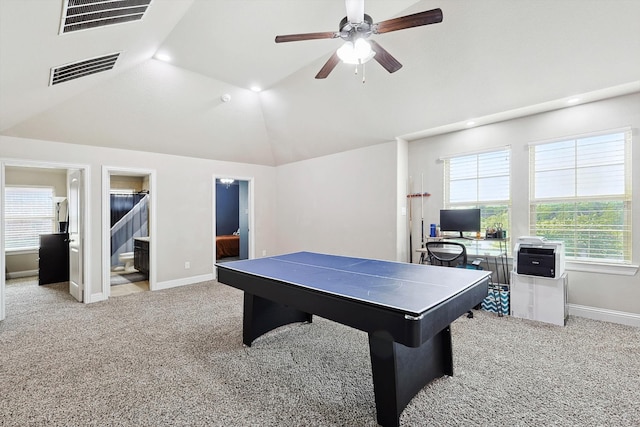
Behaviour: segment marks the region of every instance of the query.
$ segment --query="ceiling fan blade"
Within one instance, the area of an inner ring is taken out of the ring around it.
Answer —
[[[371,45],[372,49],[376,54],[373,58],[381,65],[390,73],[397,71],[402,68],[402,64],[397,61],[393,56],[376,42],[373,40],[368,40]]]
[[[339,33],[333,32],[319,32],[315,33],[296,34],[286,35],[282,35],[274,37],[276,43],[288,42],[310,40],[321,39],[328,39],[335,38],[339,37]]]
[[[336,52],[334,52],[334,53],[324,65],[315,77],[317,79],[324,79],[327,77],[340,61],[340,60]]]
[[[345,4],[347,15],[347,19],[349,23],[362,23],[364,19],[364,0],[345,0]]]
[[[441,9],[435,9],[388,20],[379,22],[373,26],[373,34],[379,34],[420,26],[442,22],[443,16]]]

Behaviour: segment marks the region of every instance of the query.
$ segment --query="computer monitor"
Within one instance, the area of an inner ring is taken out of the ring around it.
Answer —
[[[481,231],[481,210],[477,208],[471,209],[446,209],[440,210],[440,230],[443,232],[451,231],[460,233],[460,237],[463,237],[463,232],[477,232]]]

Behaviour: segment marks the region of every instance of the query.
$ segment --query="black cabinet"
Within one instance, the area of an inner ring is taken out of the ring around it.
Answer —
[[[148,238],[134,238],[134,265],[135,269],[142,273],[148,276],[149,272],[149,242]]]
[[[69,237],[68,233],[56,233],[54,234],[46,234],[40,235],[39,258],[39,285],[69,281]]]

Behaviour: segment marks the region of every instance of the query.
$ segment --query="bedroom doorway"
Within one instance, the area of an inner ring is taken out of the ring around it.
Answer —
[[[251,244],[253,235],[251,226],[252,220],[251,186],[252,180],[250,179],[227,177],[215,177],[214,182],[214,228],[215,234],[214,263],[231,261],[250,258],[250,251],[253,245]]]
[[[150,170],[103,167],[103,275],[103,293],[107,296],[121,296],[155,289],[155,268],[153,244],[155,235],[154,183],[155,172]]]
[[[90,276],[90,265],[83,260],[90,258],[89,249],[81,243],[91,240],[88,210],[89,165],[82,165],[24,160],[0,160],[0,228],[0,294],[0,321],[6,317],[5,305],[7,294],[7,279],[13,288],[9,294],[11,298],[20,297],[20,287],[45,285],[42,289],[71,293],[81,302],[93,302],[91,290],[85,290],[86,277]],[[69,222],[68,197],[70,193],[68,179],[73,172],[75,178],[73,224],[75,242],[79,243],[73,259],[69,258],[69,246],[68,228]],[[74,272],[75,289],[71,289],[69,273]],[[13,202],[10,219],[5,208]],[[27,205],[27,200],[31,206],[27,209],[19,209]],[[12,227],[7,226],[8,221],[12,221]],[[11,202],[6,201],[11,196]]]

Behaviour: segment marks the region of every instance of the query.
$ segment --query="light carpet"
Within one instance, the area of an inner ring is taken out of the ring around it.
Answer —
[[[0,323],[0,424],[7,426],[376,426],[367,334],[315,316],[312,324],[287,325],[257,339],[250,349],[242,345],[242,292],[213,281],[167,290],[140,293],[87,305],[75,302],[62,284],[44,287],[7,286],[7,318]],[[401,426],[507,425],[512,426],[638,426],[640,422],[640,329],[570,316],[566,328],[476,311],[473,319],[462,317],[453,323],[454,376],[438,379],[419,392],[402,414]]]

